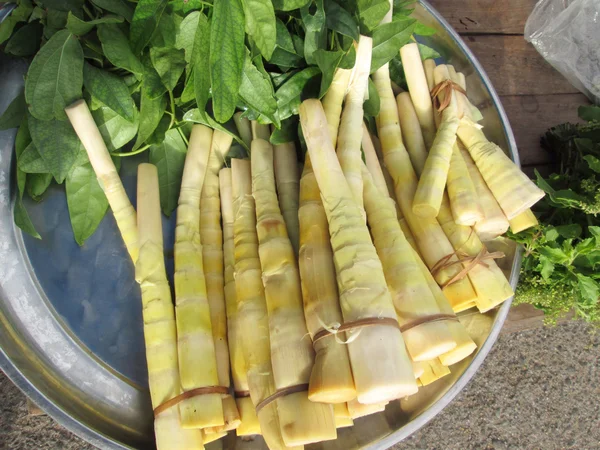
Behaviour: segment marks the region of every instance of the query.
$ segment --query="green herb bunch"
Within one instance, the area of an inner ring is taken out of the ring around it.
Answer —
[[[65,115],[65,107],[84,97],[118,168],[120,158],[145,152],[159,170],[162,211],[169,216],[176,206],[191,123],[201,123],[233,134],[238,144],[231,151],[239,156],[247,151],[230,120],[237,110],[249,118],[274,125],[273,144],[297,139],[297,110],[303,98],[325,96],[337,67],[353,68],[355,56],[354,43],[362,33],[373,37],[373,71],[390,61],[398,84],[404,82],[397,50],[417,34],[431,34],[435,31],[410,18],[412,1],[394,1],[392,23],[378,25],[391,8],[388,0],[218,0],[17,0],[10,15],[0,24],[0,43],[5,53],[17,57],[32,58],[23,89],[0,119],[0,129],[19,127],[16,142],[18,196],[14,221],[25,231],[39,238],[23,204],[23,193],[40,202],[51,183],[64,184],[75,240],[81,245],[95,231],[109,207],[80,142]],[[364,109],[370,117],[379,114],[379,100],[373,85]],[[422,45],[423,57],[439,57],[434,51]]]
[[[524,245],[525,251],[520,281],[515,299],[516,303],[530,303],[546,312],[549,322],[555,322],[560,315],[572,310],[579,316],[590,322],[600,323],[600,106],[585,106],[579,108],[579,115],[586,123],[560,125],[549,130],[542,139],[542,146],[556,157],[559,171],[545,179],[536,171],[537,185],[548,194],[534,209],[541,225],[509,237]]]

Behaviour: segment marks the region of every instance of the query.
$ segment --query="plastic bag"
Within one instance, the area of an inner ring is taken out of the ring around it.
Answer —
[[[540,0],[536,5],[525,26],[525,37],[527,41],[531,42],[542,56],[577,88],[595,103],[600,105],[600,0]]]

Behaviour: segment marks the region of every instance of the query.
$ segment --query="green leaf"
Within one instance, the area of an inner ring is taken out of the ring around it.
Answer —
[[[167,92],[167,89],[162,82],[161,78],[154,68],[150,59],[149,55],[145,55],[143,62],[144,68],[144,72],[142,90],[144,90],[147,96],[154,99],[159,97],[163,95]]]
[[[363,33],[367,33],[375,29],[380,23],[391,7],[388,0],[358,0],[357,2],[359,22]],[[397,52],[400,47],[397,47]]]
[[[45,162],[33,142],[30,142],[20,155],[17,161],[19,169],[24,172],[29,174],[44,173],[48,173],[48,169]]]
[[[130,94],[129,89],[123,79],[106,71],[98,69],[85,63],[83,72],[84,76],[84,85],[87,91],[98,100],[124,118],[129,121],[133,121],[135,117],[135,104]]]
[[[304,54],[307,64],[311,65],[316,63],[314,53],[319,49],[326,48],[327,40],[326,17],[323,2],[325,0],[315,0],[314,4],[307,5],[300,10],[303,23],[305,28],[304,47]],[[314,6],[315,8],[314,14],[310,13]]]
[[[211,25],[210,48],[220,50],[210,52],[210,60],[214,114],[217,121],[223,123],[230,119],[235,111],[241,80],[245,56],[244,41],[245,37],[244,28],[244,13],[240,0],[220,0],[214,5]]]
[[[537,179],[536,181],[539,187],[547,193],[550,200],[554,205],[561,207],[579,209],[586,199],[571,190],[556,190],[541,176],[536,169],[535,172]]]
[[[597,304],[599,300],[600,296],[600,289],[598,283],[591,278],[580,273],[576,273],[578,287],[583,299],[591,305],[593,306]]]
[[[41,239],[41,237],[35,228],[29,217],[21,198],[17,198],[14,209],[14,220],[16,225],[23,231],[28,234],[37,239]]]
[[[578,114],[581,119],[589,122],[594,121],[600,121],[600,107],[595,105],[583,105],[578,108]]]
[[[129,39],[133,50],[135,54],[140,54],[150,41],[157,27],[169,0],[139,0],[135,9],[131,23]]]
[[[246,30],[266,60],[270,60],[274,50],[276,41],[276,18],[271,0],[242,0],[243,9],[245,17]]]
[[[377,90],[373,81],[369,77],[368,84],[368,92],[369,98],[365,102],[363,106],[364,115],[368,117],[375,117],[379,115],[380,107],[380,98]]]
[[[265,74],[258,70],[252,63],[249,52],[247,52],[243,71],[239,94],[240,97],[248,106],[267,117],[271,122],[279,126],[279,122],[275,114],[277,107],[277,102],[275,98],[272,84],[270,78]]]
[[[167,131],[169,131],[171,123],[171,119],[169,115],[165,114],[160,120],[156,128],[150,137],[146,141],[146,143],[151,145],[156,144],[161,144],[165,139],[165,135]]]
[[[163,13],[153,34],[150,41],[150,45],[153,47],[175,47],[176,43],[176,38],[179,27],[182,20],[180,16],[173,14],[167,9],[165,13]]]
[[[569,224],[567,225],[562,225],[555,228],[559,235],[566,239],[575,239],[582,235],[582,229],[581,225],[577,224]]]
[[[177,130],[173,129],[166,132],[164,141],[161,144],[151,145],[149,161],[156,166],[158,171],[160,194],[160,201],[162,210],[165,215],[170,216],[177,206],[181,181],[186,154],[186,145]]]
[[[63,182],[69,172],[75,163],[79,154],[84,151],[81,143],[69,121],[59,121],[57,120],[45,121],[40,120],[31,115],[27,117],[33,143],[38,151],[45,164],[46,172],[51,173],[59,184]]]
[[[271,135],[270,140],[271,144],[275,145],[282,144],[295,141],[297,136],[298,120],[297,116],[293,116],[288,119],[284,120],[281,124],[281,128],[274,130]]]
[[[403,89],[407,90],[407,85],[405,76],[401,60],[399,56],[398,56],[393,58],[393,59],[389,61],[389,68],[391,81]]]
[[[327,28],[349,37],[358,42],[360,36],[358,25],[351,14],[337,3],[333,1],[327,1],[325,4],[326,24]]]
[[[408,19],[406,20],[400,20],[389,23],[383,24],[376,28],[373,33],[373,46],[371,68],[371,74],[394,58],[398,53],[400,48],[410,41],[416,22],[416,20]]]
[[[13,100],[8,107],[4,113],[0,117],[0,130],[5,130],[18,127],[23,121],[26,116],[27,109],[27,105],[25,99],[24,91],[22,90]]]
[[[41,41],[43,34],[43,25],[38,21],[29,23],[20,28],[12,35],[5,48],[4,52],[17,56],[30,56],[36,53],[40,47]]]
[[[203,14],[199,15],[198,25],[195,33],[194,42],[194,52],[192,56],[191,63],[193,74],[194,91],[198,108],[204,110],[210,94],[211,78],[211,65],[206,63],[210,58],[211,32],[209,23],[207,17]]]
[[[188,0],[186,1],[178,2],[174,2],[169,6],[172,6],[174,11],[175,12],[182,15],[186,15],[191,12],[195,10],[200,10],[204,8],[207,2],[203,0]]]
[[[18,23],[27,21],[27,20],[33,11],[33,5],[29,2],[24,1],[19,3],[17,7],[13,9],[11,13],[0,24],[0,45],[6,41],[10,38],[13,33],[15,27]]]
[[[314,58],[323,75],[322,76],[319,94],[319,98],[322,98],[328,90],[333,80],[334,75],[344,55],[344,52],[340,50],[336,51],[328,51],[321,49],[317,49],[314,54]]]
[[[547,280],[548,280],[554,271],[555,267],[555,265],[546,257],[542,255],[539,259],[541,266],[541,273],[543,278]]]
[[[142,88],[142,92],[140,102],[140,110],[138,135],[134,146],[134,150],[140,147],[152,134],[155,130],[164,114],[166,109],[167,103],[166,99],[164,95],[154,99],[148,97]]]
[[[53,35],[62,30],[66,27],[68,12],[60,11],[53,9],[47,10],[44,32],[44,37],[49,40]]]
[[[170,91],[173,91],[185,68],[185,53],[183,49],[165,48],[156,48],[152,47],[150,50],[150,57],[153,65],[161,80],[163,85]]]
[[[596,240],[597,244],[599,247],[600,249],[600,226],[590,226],[588,227],[588,231]]]
[[[101,186],[98,182],[96,175],[90,163],[89,162],[73,169],[66,178],[66,195],[71,224],[75,240],[79,245],[83,245],[86,239],[93,235],[104,216],[108,208],[108,201]]]
[[[71,33],[75,35],[80,36],[84,35],[90,32],[96,25],[104,23],[123,23],[123,18],[116,16],[112,16],[108,15],[98,19],[86,22],[80,19],[71,12],[69,11],[67,21],[67,28]]]
[[[199,11],[194,11],[185,17],[179,26],[176,37],[176,48],[183,49],[185,53],[185,62],[190,63],[194,53],[195,37],[201,14]]]
[[[304,6],[312,0],[273,0],[273,4],[276,10],[281,11],[291,11],[300,8]]]
[[[134,11],[131,3],[126,0],[91,0],[92,3],[98,7],[115,14],[119,15],[123,17],[129,22],[132,20]]]
[[[217,122],[207,113],[203,110],[199,110],[198,108],[194,108],[184,113],[183,121],[193,123],[200,123],[210,127],[228,134],[239,144],[245,148],[247,148],[246,144],[243,141],[231,128],[229,123],[225,126]]]
[[[558,231],[555,227],[551,226],[549,226],[545,231],[544,235],[547,241],[552,242],[556,241],[560,235]]]
[[[30,111],[32,115],[41,120],[62,119],[66,118],[65,107],[82,97],[83,71],[83,52],[77,39],[65,29],[56,33],[37,54],[33,60],[27,74],[25,85],[25,93],[27,102],[30,106]]]
[[[63,12],[76,11],[80,10],[84,4],[84,0],[44,0],[40,2],[46,7],[46,8]]]
[[[423,36],[430,36],[435,35],[437,31],[433,28],[425,25],[423,23],[417,22],[414,32],[415,34]]]
[[[137,110],[132,121],[127,120],[110,108],[105,106],[98,109],[92,112],[93,117],[106,144],[109,151],[113,152],[119,149],[132,140],[138,132]]]
[[[299,67],[303,64],[303,60],[296,52],[292,38],[284,23],[279,19],[276,20],[276,45],[269,62],[284,68],[294,68]]]
[[[590,155],[587,155],[582,158],[588,163],[588,164],[591,170],[595,172],[600,174],[600,159],[594,156]]]
[[[539,252],[547,258],[553,263],[556,264],[563,265],[570,262],[570,259],[561,248],[544,247],[540,247]]]
[[[36,174],[28,174],[26,184],[26,190],[29,196],[35,201],[41,201],[41,198],[51,184],[53,178],[51,174],[34,173]]]
[[[27,120],[24,120],[22,124],[19,128],[15,140],[15,154],[17,162],[16,174],[17,184],[20,199],[24,193],[27,175],[19,166],[19,162],[21,158],[24,151],[31,142],[31,139]]]
[[[437,51],[432,48],[420,43],[417,43],[421,58],[421,60],[434,59],[440,58],[441,56]]]
[[[298,114],[298,109],[302,100],[302,96],[305,92],[307,87],[311,81],[321,73],[320,68],[313,66],[311,66],[295,74],[279,87],[275,95],[276,97],[279,111],[278,111],[280,120],[284,120],[294,114]]]
[[[127,38],[117,25],[111,24],[100,24],[97,30],[104,54],[109,61],[115,66],[135,74],[140,75],[144,73],[144,68],[138,57],[134,54]]]

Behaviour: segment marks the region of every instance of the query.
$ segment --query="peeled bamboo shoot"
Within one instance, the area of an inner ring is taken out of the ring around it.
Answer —
[[[515,234],[538,225],[539,223],[536,216],[530,209],[525,210],[525,211],[509,221],[510,225],[511,232]]]
[[[295,145],[292,141],[274,146],[274,162],[277,191],[281,212],[284,218],[288,234],[296,255],[298,255],[299,247],[299,224],[298,220],[299,198],[299,179],[300,173],[298,166],[297,155]]]
[[[362,319],[385,318],[396,320],[396,315],[380,262],[359,208],[354,201],[332,145],[323,108],[318,100],[305,100],[300,107],[300,119],[307,146],[328,219],[343,316],[346,324]],[[353,339],[348,346],[359,401],[366,404],[380,403],[414,393],[417,389],[412,373],[412,369],[399,328],[387,325],[362,328],[345,334]]]

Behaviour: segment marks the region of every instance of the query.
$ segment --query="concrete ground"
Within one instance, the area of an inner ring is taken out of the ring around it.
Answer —
[[[472,449],[583,450],[600,449],[600,335],[590,327],[578,322],[570,322],[551,328],[542,328],[501,336],[481,369],[464,391],[435,419],[406,441],[396,445],[392,449],[461,450]],[[25,398],[0,372],[0,449],[22,450],[37,449],[89,449],[93,448],[45,416],[28,416]]]

